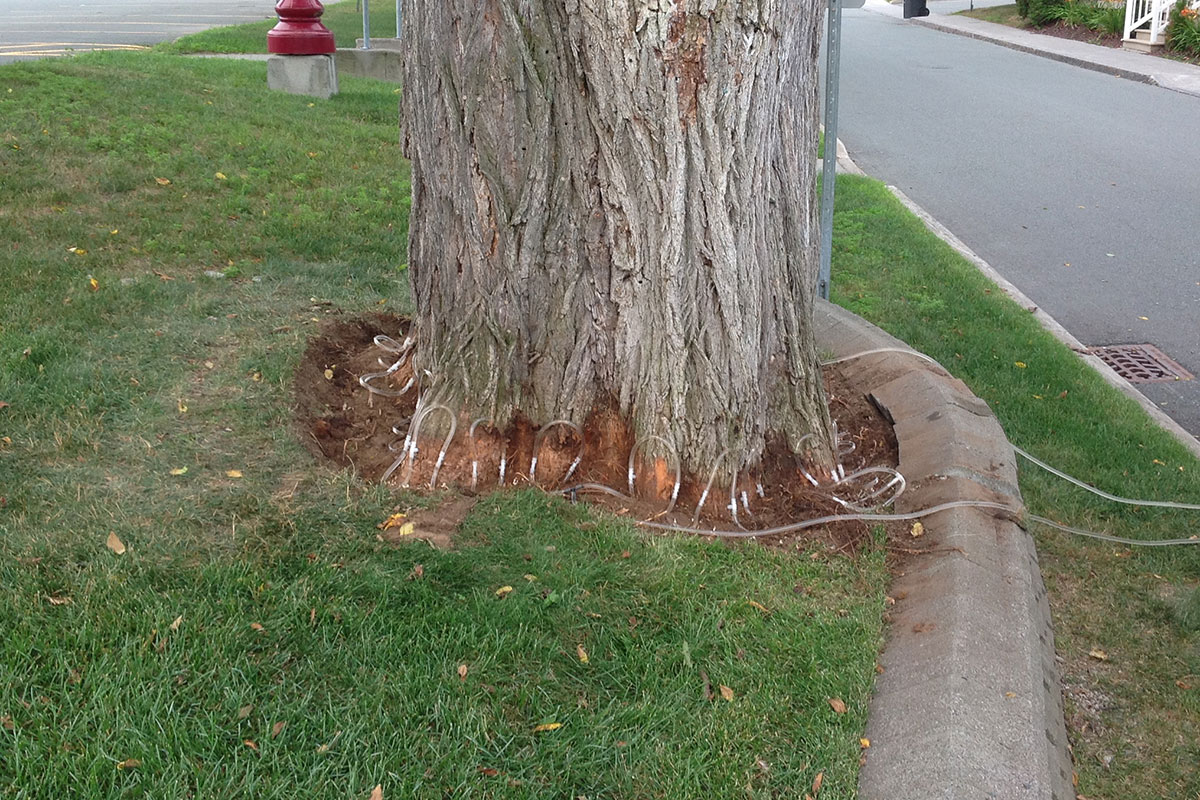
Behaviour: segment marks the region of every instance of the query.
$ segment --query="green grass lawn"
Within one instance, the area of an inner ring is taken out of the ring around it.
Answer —
[[[935,238],[877,181],[839,176],[832,277],[834,299],[943,363],[991,405],[1013,443],[1095,486],[1128,497],[1200,502],[1200,463],[1174,439],[1153,424],[1134,402],[1115,391],[946,245]],[[1042,569],[1050,593],[1080,794],[1089,797],[1194,797],[1200,790],[1200,640],[1194,609],[1200,577],[1200,547],[1129,549],[1035,527]],[[1066,523],[1138,539],[1185,538],[1198,530],[1198,513],[1114,505],[1020,462],[1021,492],[1031,512]],[[1094,649],[1108,654],[1105,661],[1088,655]]]
[[[278,20],[270,20],[216,28],[183,37],[173,42],[156,45],[156,51],[179,54],[198,53],[266,53],[266,35]],[[353,0],[342,0],[335,3],[326,3],[321,21],[334,35],[337,47],[354,47],[356,38],[362,38],[362,11]],[[370,5],[370,33],[372,38],[390,38],[396,35],[395,3],[374,0]]]
[[[326,102],[266,91],[265,65],[150,54],[102,54],[0,67],[0,559],[0,795],[7,797],[367,798],[377,783],[388,797],[790,797],[823,774],[823,797],[853,796],[887,573],[879,541],[852,559],[815,547],[799,554],[644,534],[619,521],[531,492],[487,498],[467,518],[454,551],[380,541],[377,526],[392,512],[427,500],[386,490],[313,462],[292,423],[292,376],[307,341],[330,319],[408,308],[405,257],[409,172],[398,145],[395,86],[343,77],[341,94]],[[119,556],[105,546],[111,533],[128,548]]]
[[[1032,27],[1028,20],[1020,15],[1016,4],[1003,5],[979,8],[957,12],[961,15],[1018,28],[1028,28]]]

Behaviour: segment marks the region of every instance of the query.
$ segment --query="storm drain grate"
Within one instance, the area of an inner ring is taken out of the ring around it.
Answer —
[[[1147,383],[1186,380],[1192,380],[1194,376],[1155,347],[1148,344],[1123,345],[1090,347],[1089,352],[1097,356],[1112,368],[1122,377],[1132,383]]]

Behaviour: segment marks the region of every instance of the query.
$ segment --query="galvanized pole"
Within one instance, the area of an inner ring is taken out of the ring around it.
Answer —
[[[831,257],[836,171],[838,93],[842,7],[840,0],[829,0],[826,49],[824,137],[824,152],[820,217],[820,255],[817,294],[824,299],[829,299],[831,278]]]
[[[362,0],[363,26],[363,50],[370,49],[370,36],[369,13],[369,0]]]
[[[396,0],[396,38],[397,40],[401,39],[402,23],[402,0]]]

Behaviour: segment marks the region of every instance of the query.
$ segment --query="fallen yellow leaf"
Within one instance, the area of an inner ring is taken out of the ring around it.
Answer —
[[[255,622],[254,623],[250,623],[249,627],[253,630],[260,633],[265,632],[265,627],[259,623]]]
[[[89,276],[89,286],[92,292],[98,291],[99,287],[98,281],[93,277]]]
[[[227,176],[221,172],[215,172],[215,178],[222,181],[227,180]]]
[[[401,513],[393,513],[381,523],[377,524],[377,528],[381,530],[386,530],[397,527],[401,527],[404,523],[405,515]]]
[[[126,551],[126,546],[114,532],[110,532],[106,540],[106,547],[116,555],[123,555]]]
[[[110,235],[116,235],[119,233],[119,229],[113,229],[110,231]]]
[[[183,399],[177,399],[177,409],[180,414],[187,413],[188,408]]]
[[[1015,361],[1014,364],[1017,368],[1022,369],[1024,369],[1028,366],[1023,362],[1019,361]]]
[[[169,179],[158,177],[156,177],[155,180],[158,185],[163,186],[171,185],[171,181]]]
[[[183,620],[183,616],[179,614],[173,621],[169,627],[170,632],[177,632]]]
[[[532,574],[524,574],[524,579],[529,582],[533,582],[537,580],[537,576]]]
[[[180,476],[186,474],[188,471],[188,467],[184,467],[174,468],[169,471],[169,474],[173,476]]]
[[[460,678],[460,680],[465,681],[468,673],[468,667],[465,663],[459,665],[457,669],[457,673]]]
[[[562,723],[553,722],[551,723],[547,723],[536,726],[533,730],[534,733],[547,732],[556,730],[562,727]]]
[[[139,759],[132,758],[128,758],[116,764],[116,768],[119,770],[133,769],[138,767],[142,764]]]
[[[501,587],[494,592],[497,597],[503,598],[513,591],[513,587],[509,585]]]
[[[334,376],[333,369],[325,369],[323,374],[326,380],[332,380]]]
[[[1106,651],[1098,648],[1094,648],[1089,652],[1089,656],[1097,660],[1105,661],[1109,659],[1109,656]]]
[[[923,524],[919,521],[915,521],[911,528],[910,533],[913,538],[918,538],[924,534],[924,528]]]
[[[225,474],[228,478],[239,479],[243,477],[243,473],[239,470],[233,469],[231,470],[227,470]]]
[[[727,701],[732,702],[734,698],[734,691],[729,687],[724,685],[720,685],[719,688],[721,696]]]
[[[585,664],[589,663],[589,657],[587,652],[582,645],[577,645],[576,651],[578,659],[581,663]]]
[[[51,595],[46,597],[50,604],[55,606],[70,605],[72,602],[72,598],[64,596]]]
[[[823,772],[818,772],[813,781],[812,786],[812,791],[814,795],[817,795],[819,792],[823,783]]]
[[[753,600],[749,600],[748,603],[751,606],[755,608],[764,614],[770,614],[769,609],[760,603]]]
[[[847,710],[845,703],[839,698],[830,698],[828,702],[831,708],[838,714],[844,714]]]
[[[252,740],[248,739],[244,739],[243,742],[244,745],[257,752],[259,751],[257,744]]]
[[[369,800],[383,800],[383,792],[381,784],[377,784],[372,791],[370,795]]]
[[[871,744],[870,740],[864,737],[860,739],[860,746],[864,749],[869,748]]]

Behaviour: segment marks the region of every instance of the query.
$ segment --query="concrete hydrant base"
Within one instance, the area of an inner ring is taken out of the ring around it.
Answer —
[[[267,63],[267,76],[269,89],[326,99],[338,93],[338,83],[335,61],[333,55],[271,55]]]

